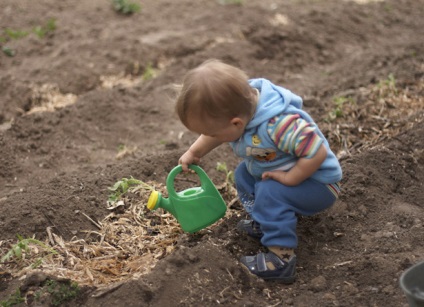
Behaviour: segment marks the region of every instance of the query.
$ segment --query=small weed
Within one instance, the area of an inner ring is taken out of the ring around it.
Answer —
[[[17,235],[18,239],[19,240],[17,244],[13,245],[9,251],[2,257],[0,261],[3,262],[11,260],[13,258],[17,258],[15,259],[22,260],[24,257],[25,253],[29,253],[29,244],[34,244],[39,246],[46,250],[50,253],[55,254],[57,254],[57,252],[42,242],[38,240],[32,238],[28,238],[24,239],[21,235]],[[41,260],[39,259],[40,260],[32,265],[32,266],[36,265],[37,266],[41,264]]]
[[[70,300],[76,297],[79,293],[80,289],[77,283],[73,282],[68,284],[66,283],[60,283],[54,280],[47,280],[45,285],[46,286],[46,292],[50,293],[51,299],[51,306],[60,306],[65,302]]]
[[[41,266],[42,262],[42,258],[37,258],[39,259],[36,259],[34,263],[31,264],[31,268],[34,269],[40,266]]]
[[[155,76],[155,72],[151,64],[149,63],[143,73],[142,78],[145,81],[151,80]]]
[[[112,0],[113,6],[115,10],[116,11],[120,13],[126,15],[130,15],[139,12],[141,8],[139,4],[132,2],[127,1],[129,0]]]
[[[15,50],[7,46],[3,46],[2,49],[3,53],[8,56],[11,57],[15,56],[16,53]]]
[[[37,301],[39,301],[42,295],[42,291],[41,290],[37,290],[34,294],[34,299]]]
[[[125,150],[126,149],[126,145],[124,144],[119,144],[118,147],[118,152],[121,152]]]
[[[44,38],[47,34],[53,32],[55,29],[56,31],[56,19],[52,18],[50,18],[44,26],[36,26],[33,30],[34,33],[40,38]]]
[[[132,177],[130,178],[123,178],[115,183],[112,187],[108,188],[108,189],[113,192],[109,195],[108,200],[108,204],[112,204],[120,200],[123,194],[127,193],[130,188],[136,186],[140,186],[140,185],[149,190],[153,190],[153,187],[152,187],[140,180],[135,179]]]
[[[243,5],[243,0],[218,0],[218,2],[222,5]]]
[[[25,298],[21,296],[20,290],[18,288],[13,295],[12,293],[7,300],[0,301],[0,306],[3,307],[10,307],[21,303],[25,301]]]
[[[377,84],[377,88],[382,92],[388,93],[397,94],[396,80],[393,74],[389,74],[388,78],[386,80],[382,80]]]
[[[116,156],[114,157],[117,159],[121,159],[125,157],[125,156],[132,155],[137,150],[137,146],[128,146],[124,144],[119,144],[118,147],[118,152]]]
[[[340,118],[344,116],[344,105],[347,103],[352,104],[350,103],[354,103],[353,99],[351,98],[346,97],[342,96],[337,97],[333,98],[333,102],[335,106],[328,114],[326,121],[333,121],[338,118]]]
[[[226,174],[226,178],[225,180],[226,184],[232,186],[234,183],[235,182],[234,177],[234,173],[233,171],[229,171],[225,162],[223,163],[219,162],[217,163],[217,167],[216,169],[221,172],[223,172]]]
[[[3,31],[3,35],[0,38],[0,44],[4,44],[11,40],[15,40],[23,38],[29,35],[31,31],[19,30],[15,30],[7,28]],[[32,32],[40,38],[42,38],[49,33],[53,32],[56,28],[56,21],[54,18],[50,18],[44,26],[37,26],[33,28]],[[12,57],[16,55],[16,51],[8,46],[2,46],[1,48],[3,53],[8,56]]]
[[[8,37],[10,39],[19,39],[27,36],[28,34],[29,36],[29,32],[20,30],[13,30],[9,28],[6,28],[4,32],[7,38]]]

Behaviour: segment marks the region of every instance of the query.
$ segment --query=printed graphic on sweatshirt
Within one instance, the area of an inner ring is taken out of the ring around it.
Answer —
[[[262,148],[248,147],[247,146],[246,151],[247,156],[252,156],[255,160],[262,161],[272,161],[276,158],[277,154],[275,149],[273,148]]]
[[[261,140],[257,134],[256,134],[252,136],[252,144],[255,146],[257,146],[261,144]]]

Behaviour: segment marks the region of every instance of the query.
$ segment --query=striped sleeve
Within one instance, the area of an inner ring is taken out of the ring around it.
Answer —
[[[322,138],[317,134],[315,125],[308,122],[301,118],[299,114],[284,114],[270,119],[268,126],[267,131],[271,138],[279,149],[284,152],[299,157],[312,158],[318,150],[323,142]]]

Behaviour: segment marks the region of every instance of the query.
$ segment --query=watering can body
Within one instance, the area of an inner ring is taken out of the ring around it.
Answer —
[[[149,210],[155,210],[158,208],[162,208],[171,213],[177,220],[184,231],[191,233],[198,231],[214,223],[225,215],[227,207],[219,192],[207,175],[199,166],[194,165],[190,165],[189,168],[195,171],[200,179],[201,187],[194,187],[178,192],[175,191],[174,181],[176,176],[183,170],[180,164],[174,168],[169,174],[166,181],[166,185],[168,192],[168,198],[163,197],[160,192],[154,191],[150,194],[147,206]]]

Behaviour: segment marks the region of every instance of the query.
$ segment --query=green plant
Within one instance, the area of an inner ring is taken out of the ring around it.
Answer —
[[[149,63],[143,73],[142,78],[145,81],[151,80],[154,77],[155,73],[153,68],[151,64]]]
[[[344,116],[344,107],[346,103],[350,103],[349,104],[354,102],[352,98],[350,98],[342,96],[337,96],[339,97],[334,97],[333,100],[334,107],[328,114],[328,115],[326,119],[328,121],[332,121],[338,118],[340,118]]]
[[[112,187],[108,188],[108,190],[112,191],[108,198],[108,202],[109,204],[114,203],[121,199],[122,195],[128,192],[128,190],[132,187],[136,186],[140,186],[140,185],[149,190],[153,190],[153,187],[152,187],[140,180],[135,179],[132,177],[130,178],[123,178],[115,183]]]
[[[216,169],[221,172],[223,172],[226,174],[226,178],[225,181],[227,185],[233,185],[235,181],[234,178],[234,173],[233,171],[229,171],[225,162],[221,163],[222,162],[217,162],[217,167]]]
[[[121,152],[125,150],[126,149],[126,145],[124,144],[119,144],[118,147],[118,152]]]
[[[219,0],[218,2],[222,5],[243,5],[243,0]]]
[[[21,303],[25,301],[24,297],[22,297],[19,289],[18,289],[14,292],[16,293],[11,294],[7,300],[0,301],[0,303],[1,307],[10,307]]]
[[[6,28],[3,33],[3,36],[0,36],[0,44],[4,44],[11,40],[21,39],[29,35],[31,32],[23,30],[15,30],[8,28]],[[42,38],[47,34],[53,32],[56,28],[56,21],[54,18],[50,18],[44,26],[37,26],[32,29],[32,32],[40,38]],[[3,53],[8,56],[11,57],[15,56],[16,52],[15,50],[7,46],[2,46],[1,48]]]
[[[3,262],[8,261],[15,257],[19,260],[23,260],[23,252],[28,253],[29,251],[29,244],[34,244],[39,246],[46,250],[50,253],[55,254],[57,254],[57,252],[42,242],[38,240],[32,238],[28,238],[24,239],[21,235],[17,235],[18,239],[18,243],[12,246],[10,250],[2,257],[0,261]]]
[[[380,91],[382,93],[389,94],[394,93],[392,94],[397,94],[398,91],[396,85],[396,80],[393,74],[389,74],[389,75],[387,78],[387,79],[379,81],[377,85],[377,87]]]
[[[123,14],[128,15],[139,12],[140,10],[140,5],[136,3],[132,2],[130,2],[127,0],[112,0],[113,6],[115,10],[116,11]]]
[[[33,30],[34,33],[40,38],[44,38],[46,34],[53,32],[55,29],[56,31],[56,19],[52,18],[50,18],[44,26],[36,26]]]
[[[6,28],[4,31],[5,35],[10,39],[19,39],[25,37],[29,34],[29,32],[20,30],[13,30],[9,28]]]
[[[15,56],[16,53],[15,50],[7,46],[3,46],[2,49],[3,53],[8,56],[11,57]]]
[[[38,36],[39,38],[43,38],[47,33],[53,32],[56,28],[56,20],[55,18],[51,18],[47,20],[48,21],[44,24],[46,25],[36,26],[32,29],[32,32]],[[16,30],[8,28],[7,27],[4,31],[4,36],[0,37],[0,42],[4,43],[10,40],[14,40],[23,38],[27,36],[31,33],[30,31],[22,30]]]
[[[42,291],[41,290],[37,290],[36,292],[35,290],[34,297],[36,301],[39,301],[40,300],[42,293]]]
[[[65,302],[70,300],[76,297],[79,293],[80,289],[77,283],[73,282],[69,283],[58,282],[54,280],[48,279],[45,284],[46,288],[46,292],[48,292],[51,296],[51,302],[52,306],[60,306]]]

